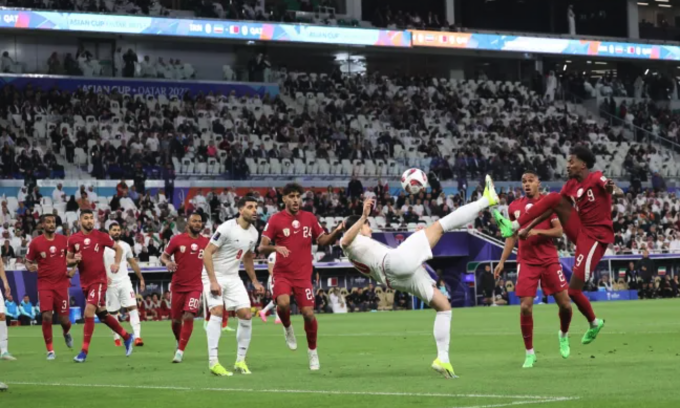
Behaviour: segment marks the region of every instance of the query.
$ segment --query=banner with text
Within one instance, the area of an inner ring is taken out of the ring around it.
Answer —
[[[341,27],[220,20],[166,18],[142,16],[125,16],[98,14],[7,9],[0,9],[0,28],[50,30],[120,34],[129,34],[194,37],[251,41],[279,41],[303,43],[315,43],[394,47],[411,47],[411,36],[408,31]]]
[[[224,82],[200,81],[177,81],[145,79],[93,78],[44,75],[22,75],[0,74],[0,86],[11,85],[19,89],[23,89],[29,85],[40,88],[45,91],[55,88],[65,91],[73,92],[79,90],[109,93],[115,91],[122,94],[139,95],[151,95],[156,96],[163,95],[169,98],[173,96],[181,97],[188,92],[193,95],[200,93],[207,94],[209,93],[227,95],[234,91],[237,96],[257,96],[264,97],[267,93],[272,97],[279,96],[279,88],[277,84],[254,83]]]
[[[661,44],[631,43],[581,39],[559,38],[472,33],[411,30],[413,46],[498,51],[502,51],[549,54],[576,55],[598,57],[608,57],[638,59],[667,60],[680,60],[680,46]]]

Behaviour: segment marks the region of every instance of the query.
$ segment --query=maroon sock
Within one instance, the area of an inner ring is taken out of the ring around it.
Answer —
[[[571,308],[567,308],[569,309],[560,309],[559,311],[560,325],[560,329],[562,333],[568,333],[572,317],[572,313],[573,313]]]
[[[52,320],[48,321],[44,319],[42,321],[42,331],[47,351],[52,353],[53,349],[53,343],[52,324]]]
[[[67,323],[63,323],[61,324],[63,333],[65,335],[69,333],[72,325],[70,321],[65,322]]]
[[[105,324],[121,337],[125,341],[129,340],[130,336],[120,324],[116,318],[109,314],[106,317],[103,322]]]
[[[290,310],[288,307],[284,312],[281,308],[277,307],[277,313],[284,327],[290,327],[291,324],[290,319]]]
[[[546,212],[546,211],[555,209],[559,204],[562,198],[561,194],[552,192],[546,195],[541,198],[541,199],[528,209],[526,209],[524,214],[520,216],[517,220],[520,226],[524,226],[528,224],[536,218],[540,216]]]
[[[573,302],[576,304],[580,312],[585,316],[589,323],[595,321],[596,317],[590,302],[581,290],[569,289],[568,293]]]
[[[317,347],[317,341],[318,323],[315,317],[313,320],[309,321],[305,320],[304,325],[305,330],[308,344],[308,348],[311,350],[315,350]]]
[[[94,317],[85,317],[84,329],[83,333],[83,342],[82,351],[87,354],[89,350],[90,343],[93,333],[95,325],[94,321]]]
[[[180,322],[174,322],[174,320],[171,324],[172,330],[175,337],[177,342],[179,342],[181,334],[182,327],[182,323]],[[210,319],[205,319],[208,320]]]
[[[533,315],[527,315],[521,314],[520,317],[521,330],[526,350],[530,350],[533,349]]]
[[[183,352],[188,343],[193,331],[194,319],[183,320],[179,342],[179,346],[178,349]]]
[[[226,328],[228,325],[229,315],[227,311],[226,310],[223,312],[222,321],[222,328]]]

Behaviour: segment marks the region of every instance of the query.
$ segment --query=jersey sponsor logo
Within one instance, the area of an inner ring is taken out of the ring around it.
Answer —
[[[89,238],[87,238],[84,240],[84,244],[86,247],[90,245],[91,241]]]
[[[581,198],[581,196],[582,196],[584,192],[583,188],[579,188],[577,192],[577,198]]]
[[[284,228],[283,231],[284,236],[289,237],[290,235],[290,229],[286,228]]]
[[[185,253],[186,251],[186,246],[180,246],[180,251],[181,253]]]
[[[47,256],[45,252],[41,252],[40,254],[42,258],[46,258]]]
[[[299,229],[300,225],[300,222],[298,220],[294,220],[292,223],[292,227],[295,229]]]

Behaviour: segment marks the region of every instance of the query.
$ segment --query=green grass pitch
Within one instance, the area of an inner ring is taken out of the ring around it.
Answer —
[[[562,408],[680,407],[679,371],[680,367],[680,304],[677,300],[624,302],[593,303],[597,314],[608,322],[596,342],[585,347],[579,343],[587,325],[575,307],[571,333],[572,356],[566,361],[559,357],[557,335],[559,324],[555,305],[535,306],[535,348],[539,356],[536,368],[522,369],[524,354],[517,307],[458,309],[453,311],[451,357],[459,379],[445,380],[429,368],[436,355],[432,331],[434,311],[420,311],[319,316],[319,350],[322,371],[309,372],[301,316],[293,319],[300,348],[295,353],[287,350],[280,325],[255,321],[248,363],[253,375],[217,378],[208,374],[206,335],[198,321],[183,364],[171,365],[175,344],[168,322],[142,324],[145,345],[126,359],[123,348],[115,348],[106,326],[97,325],[87,364],[78,365],[71,361],[76,352],[67,349],[61,340],[60,329],[55,325],[56,361],[46,361],[40,327],[10,328],[10,349],[18,361],[0,361],[0,380],[9,384],[9,391],[0,394],[0,408],[56,407],[170,407],[347,407],[432,408],[520,406]],[[235,334],[223,333],[221,344],[221,363],[230,369],[235,355]],[[76,345],[82,340],[82,325],[73,328]]]

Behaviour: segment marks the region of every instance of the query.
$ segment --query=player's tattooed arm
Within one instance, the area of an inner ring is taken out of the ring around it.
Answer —
[[[256,293],[264,293],[264,287],[260,284],[258,280],[255,272],[254,259],[254,255],[252,251],[248,251],[243,257],[242,260],[245,270],[248,276],[252,283]]]

